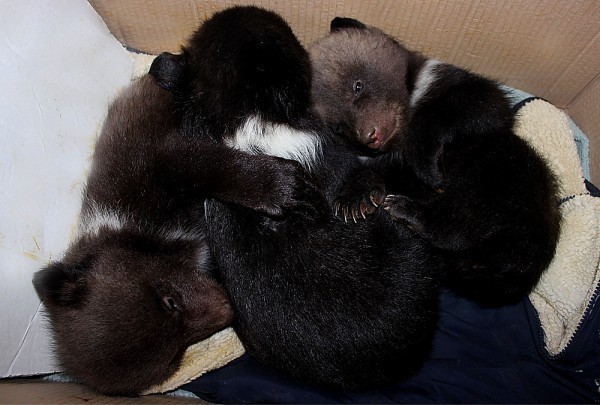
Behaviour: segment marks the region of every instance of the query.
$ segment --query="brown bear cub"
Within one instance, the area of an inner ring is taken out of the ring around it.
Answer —
[[[103,394],[135,395],[166,379],[178,369],[186,348],[230,324],[233,318],[233,312],[226,294],[214,277],[216,273],[205,239],[204,199],[209,196],[277,216],[296,203],[303,186],[303,172],[298,164],[267,156],[252,158],[209,140],[201,140],[187,135],[175,119],[172,95],[158,86],[148,74],[130,86],[111,106],[95,150],[92,167],[84,194],[78,235],[61,260],[52,263],[35,274],[33,283],[46,308],[54,338],[57,358],[64,371]]]
[[[464,295],[487,305],[499,305],[516,301],[530,292],[553,257],[560,227],[555,180],[542,158],[513,132],[514,115],[506,95],[495,82],[452,65],[430,59],[407,49],[382,31],[348,18],[337,18],[332,21],[330,34],[314,43],[309,49],[313,67],[312,97],[316,110],[331,128],[354,144],[366,169],[349,181],[337,200],[341,214],[356,221],[374,212],[381,204],[394,220],[406,225],[440,250],[453,263],[447,277],[447,284]]]
[[[405,227],[393,223],[387,214],[374,214],[371,219],[352,226],[333,215],[333,198],[354,170],[363,169],[344,142],[334,136],[312,110],[310,58],[287,23],[277,14],[255,7],[235,7],[216,14],[199,28],[179,55],[162,54],[154,62],[151,72],[163,87],[173,91],[183,122],[201,138],[208,134],[234,150],[248,151],[258,159],[270,155],[296,160],[305,168],[311,184],[319,186],[305,189],[303,204],[274,219],[241,206],[208,199],[206,205],[207,237],[235,313],[234,327],[249,354],[272,370],[284,372],[304,382],[346,389],[358,389],[391,383],[414,374],[429,356],[438,315],[439,260],[432,254],[430,245]]]

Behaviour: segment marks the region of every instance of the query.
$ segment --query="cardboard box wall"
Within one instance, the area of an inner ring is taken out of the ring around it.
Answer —
[[[0,338],[0,377],[54,372],[48,336],[31,283],[32,274],[50,259],[59,257],[72,237],[83,173],[71,171],[69,164],[89,160],[92,144],[109,101],[130,79],[132,64],[120,44],[148,53],[176,52],[199,23],[217,11],[231,5],[245,3],[231,1],[175,0],[56,0],[52,2],[24,1],[0,3],[0,20],[6,36],[0,40],[4,57],[0,62],[0,99],[3,149],[11,161],[3,160],[0,178],[3,189],[0,195],[0,270],[4,280],[0,285],[0,301],[5,309],[0,316],[2,331]],[[354,17],[383,29],[410,47],[438,59],[448,61],[500,80],[509,85],[542,97],[567,111],[590,139],[592,181],[600,184],[600,77],[600,1],[533,1],[456,0],[450,1],[382,0],[363,1],[318,0],[264,1],[252,2],[282,13],[304,45],[326,33],[334,16]],[[36,85],[42,78],[48,89]],[[74,152],[73,144],[82,141],[82,145]]]
[[[0,313],[0,377],[55,372],[49,336],[40,303],[32,286],[32,274],[53,259],[60,258],[75,233],[83,186],[95,140],[110,102],[120,90],[131,81],[133,62],[124,48],[110,33],[102,20],[86,0],[56,0],[50,1],[21,0],[0,2],[0,55],[0,197],[0,306],[4,309]]]

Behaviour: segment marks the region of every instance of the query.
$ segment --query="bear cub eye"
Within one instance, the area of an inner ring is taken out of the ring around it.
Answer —
[[[363,88],[363,84],[361,80],[356,80],[354,83],[353,88],[355,98],[356,97],[358,97],[361,92]]]
[[[179,306],[176,299],[172,296],[168,295],[166,295],[162,297],[162,301],[163,305],[167,310],[171,311],[175,311],[179,310]]]

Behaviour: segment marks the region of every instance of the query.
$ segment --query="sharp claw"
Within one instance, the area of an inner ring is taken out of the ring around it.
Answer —
[[[352,210],[352,216],[354,223],[357,223],[356,213],[355,210]]]
[[[371,195],[369,195],[369,198],[372,204],[377,208],[380,206],[374,201],[374,197]]]
[[[339,209],[340,207],[340,203],[338,202],[336,202],[334,206],[335,211],[334,212],[334,216],[338,216]]]
[[[387,195],[384,201],[384,204],[383,209],[387,211],[390,211],[391,209],[391,205],[397,197],[398,196],[390,194],[388,195]]]
[[[363,219],[366,219],[365,213],[366,213],[367,208],[365,203],[361,202],[359,207],[360,213]]]
[[[344,207],[343,210],[344,222],[347,222],[347,218],[348,212],[347,207]]]

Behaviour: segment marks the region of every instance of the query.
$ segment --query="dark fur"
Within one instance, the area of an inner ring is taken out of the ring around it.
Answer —
[[[259,115],[267,124],[279,123],[303,133],[312,132],[322,143],[322,156],[316,158],[309,170],[310,180],[324,192],[308,187],[303,204],[276,220],[238,206],[212,201],[207,203],[208,236],[235,312],[234,327],[250,354],[273,369],[284,371],[304,381],[346,388],[358,388],[387,383],[413,374],[428,356],[437,317],[437,263],[426,244],[405,228],[396,226],[384,215],[376,215],[367,222],[352,226],[336,219],[330,209],[333,197],[358,162],[340,142],[335,140],[312,112],[310,101],[311,75],[308,55],[283,19],[273,13],[255,7],[237,7],[216,14],[199,28],[180,55],[162,54],[151,70],[165,87],[173,90],[188,128],[195,128],[200,138],[208,132],[216,139],[231,142],[235,132],[249,117]],[[257,157],[266,152],[255,146]]]
[[[96,147],[91,173],[88,179],[83,202],[80,234],[62,259],[35,274],[33,283],[46,308],[55,339],[56,355],[64,370],[85,384],[105,394],[135,395],[155,384],[162,382],[177,370],[186,347],[231,324],[233,313],[223,289],[213,278],[214,268],[205,240],[204,198],[210,196],[256,209],[271,215],[281,215],[288,206],[296,204],[297,194],[302,188],[302,169],[296,164],[270,157],[247,159],[245,155],[207,140],[186,136],[174,119],[172,94],[159,87],[151,76],[145,76],[130,87],[112,105]],[[99,210],[112,219],[88,230]]]
[[[342,212],[357,219],[375,211],[374,205],[382,204],[394,219],[409,226],[418,234],[442,250],[456,263],[448,276],[448,283],[464,295],[490,305],[514,302],[530,292],[553,257],[560,227],[555,182],[545,162],[528,144],[513,133],[514,116],[506,96],[493,81],[448,64],[440,64],[431,69],[434,78],[428,86],[419,87],[419,75],[427,71],[426,57],[405,48],[383,32],[352,19],[336,18],[332,22],[330,35],[314,43],[310,49],[314,72],[313,99],[317,111],[329,125],[354,142],[359,153],[377,157],[367,160],[366,170],[348,183],[338,201]],[[423,87],[427,89],[420,98],[416,96]],[[411,104],[413,95],[418,102]]]

